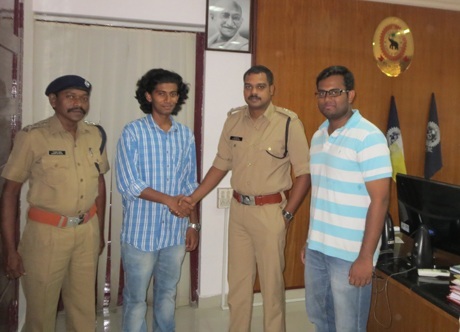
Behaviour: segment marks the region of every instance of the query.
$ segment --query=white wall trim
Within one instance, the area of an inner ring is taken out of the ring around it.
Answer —
[[[366,1],[377,2],[389,4],[395,4],[411,6],[423,7],[437,9],[457,11],[460,11],[460,0],[363,0]]]
[[[113,19],[104,17],[97,17],[65,15],[61,15],[41,13],[35,12],[35,20],[67,23],[88,24],[118,27],[137,28],[156,30],[178,31],[185,32],[205,32],[205,25],[190,25],[180,24],[150,21]]]

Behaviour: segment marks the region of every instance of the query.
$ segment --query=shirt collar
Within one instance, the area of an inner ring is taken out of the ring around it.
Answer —
[[[336,129],[340,131],[346,128],[353,127],[362,119],[362,115],[360,114],[359,110],[355,109],[352,110],[353,113],[351,117],[348,120],[345,125],[340,128]],[[329,126],[329,120],[327,120],[323,122],[323,123],[320,127],[320,129],[327,130],[327,129]]]
[[[67,132],[67,131],[62,125],[59,119],[55,113],[53,116],[49,118],[49,123],[50,133],[54,134],[62,132]],[[87,132],[87,130],[84,125],[84,121],[79,121],[77,125],[77,133],[80,134]]]
[[[270,119],[273,115],[275,112],[275,106],[270,102],[269,106],[267,108],[261,116],[267,118],[267,120],[271,120]],[[248,118],[250,118],[250,115],[249,110],[247,104],[246,107],[244,111],[244,116]]]
[[[163,131],[154,120],[152,114],[148,114],[147,116],[146,114],[147,121],[150,127],[156,130],[160,130]],[[171,127],[169,131],[177,131],[178,129],[177,123],[174,119],[173,116],[170,116],[171,123]]]
[[[269,121],[275,112],[275,106],[271,103],[270,103],[266,110],[263,114],[263,116],[265,116]]]

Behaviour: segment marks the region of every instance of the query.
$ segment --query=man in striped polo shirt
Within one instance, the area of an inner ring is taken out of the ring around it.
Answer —
[[[366,331],[371,295],[373,270],[377,260],[379,244],[385,215],[388,209],[390,180],[392,173],[389,151],[385,137],[377,127],[363,117],[358,110],[351,108],[355,95],[353,74],[343,66],[333,66],[323,70],[316,79],[317,90],[316,94],[319,110],[327,119],[319,128],[312,138],[310,151],[311,163],[311,198],[310,225],[306,248],[301,254],[305,264],[305,277],[306,307],[309,318],[319,331]]]

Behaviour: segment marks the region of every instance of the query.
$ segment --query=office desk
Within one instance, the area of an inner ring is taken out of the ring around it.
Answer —
[[[449,285],[448,278],[440,279],[434,279],[423,277],[418,277],[416,270],[411,267],[406,256],[407,250],[398,247],[397,254],[389,254],[381,255],[376,271],[376,277],[373,281],[373,290],[371,308],[368,323],[368,331],[426,331],[459,332],[460,306],[451,303],[445,298],[449,291]]]

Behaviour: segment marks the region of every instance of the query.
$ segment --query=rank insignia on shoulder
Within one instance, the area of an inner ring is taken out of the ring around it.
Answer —
[[[243,106],[242,106],[231,109],[227,114],[227,116],[230,116],[246,109],[247,107],[247,105]]]
[[[47,125],[48,125],[48,119],[41,121],[34,124],[29,125],[23,128],[22,131],[26,132],[30,132],[32,130],[45,127]]]
[[[66,151],[64,150],[49,150],[48,154],[51,155],[66,155]]]
[[[280,113],[284,114],[293,119],[299,118],[298,117],[298,115],[294,112],[288,109],[284,108],[280,108],[278,109]]]

